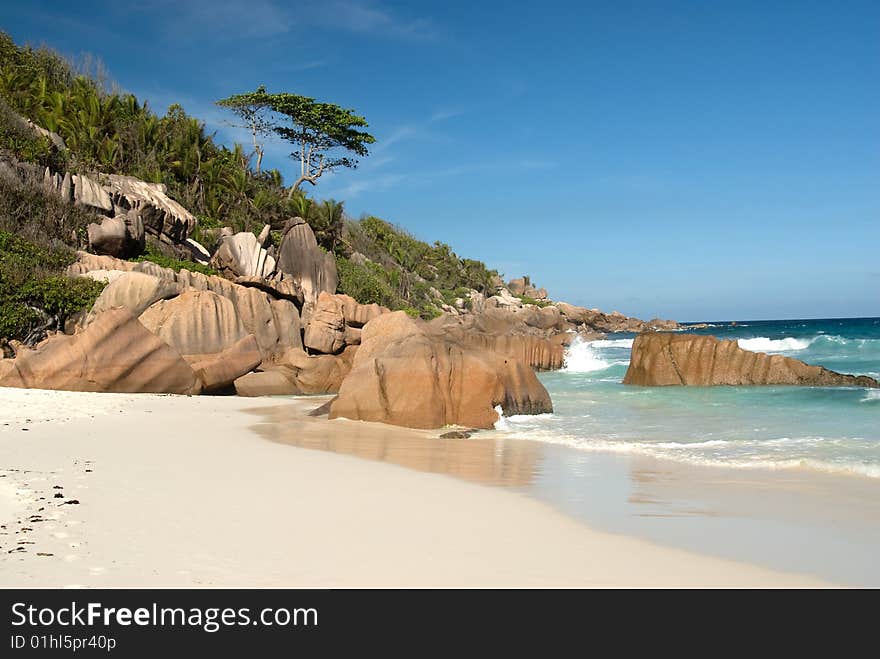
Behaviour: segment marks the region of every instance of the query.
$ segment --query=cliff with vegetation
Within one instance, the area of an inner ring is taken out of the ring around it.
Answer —
[[[226,392],[242,395],[339,393],[327,413],[425,428],[453,424],[491,427],[498,407],[512,414],[552,411],[551,400],[532,370],[562,367],[564,347],[577,336],[675,326],[667,321],[644,321],[549,300],[548,292],[525,277],[505,281],[480,261],[459,257],[448,244],[423,242],[401,228],[376,217],[349,218],[342,202],[307,195],[299,186],[315,183],[327,167],[355,165],[351,157],[316,155],[321,149],[347,149],[362,157],[373,137],[361,130],[367,122],[352,111],[292,94],[269,94],[263,89],[222,100],[254,128],[253,152],[216,143],[203,124],[174,105],[161,117],[131,94],[114,92],[47,49],[22,48],[0,33],[0,348],[0,386],[95,391],[193,393]],[[256,137],[269,129],[301,141],[301,176],[289,186],[278,171],[261,169],[262,147]]]
[[[342,202],[312,198],[300,191],[290,194],[278,170],[255,172],[251,157],[240,144],[230,148],[216,143],[203,124],[176,105],[160,116],[133,95],[114,92],[93,78],[79,73],[66,60],[50,50],[17,46],[6,34],[0,33],[0,155],[5,164],[0,181],[0,240],[14,246],[15,257],[4,249],[0,320],[0,336],[23,339],[45,321],[40,311],[65,316],[88,305],[98,287],[59,283],[60,269],[71,261],[76,249],[90,249],[86,227],[95,219],[84,204],[66,204],[55,195],[45,194],[44,172],[71,176],[125,175],[162,186],[165,193],[195,217],[188,236],[212,252],[226,233],[251,232],[257,236],[266,224],[270,227],[269,241],[277,249],[284,223],[291,217],[301,217],[311,226],[319,246],[337,261],[339,291],[365,303],[374,303],[430,319],[471,290],[490,294],[497,274],[478,261],[458,257],[447,244],[418,241],[404,230],[373,216],[356,221],[346,216]],[[153,240],[148,233],[144,246],[125,253],[126,258],[148,260],[172,267],[206,268],[188,251],[169,241]],[[44,298],[66,298],[58,309]],[[103,214],[110,209],[92,208]]]

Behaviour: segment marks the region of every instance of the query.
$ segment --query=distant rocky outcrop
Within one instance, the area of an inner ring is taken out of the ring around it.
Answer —
[[[555,306],[559,309],[567,321],[575,326],[581,326],[597,332],[610,333],[628,332],[637,333],[652,330],[671,330],[679,328],[679,324],[673,320],[653,319],[648,321],[626,316],[620,312],[614,311],[610,313],[605,313],[597,309],[590,309],[561,302],[556,302]]]
[[[417,428],[436,428],[451,424],[490,429],[499,418],[495,408],[500,405],[506,414],[530,414],[553,411],[549,395],[529,367],[515,359],[492,352],[476,350],[431,333],[424,324],[412,319],[402,312],[394,312],[375,319],[364,327],[361,346],[356,353],[351,371],[342,383],[339,393],[330,406],[330,418],[345,418],[381,422]]]
[[[742,349],[734,340],[720,340],[712,336],[687,334],[645,333],[637,336],[633,343],[630,365],[622,383],[630,385],[655,386],[776,385],[880,387],[880,382],[867,376],[845,375],[789,357],[752,352]]]
[[[537,300],[544,300],[548,298],[548,291],[544,288],[539,288],[533,285],[528,275],[519,278],[511,279],[506,286],[513,295],[523,296]]]

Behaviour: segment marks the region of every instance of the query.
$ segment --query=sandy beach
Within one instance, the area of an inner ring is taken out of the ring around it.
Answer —
[[[350,455],[294,447],[265,439],[267,424],[284,422],[286,432],[300,433],[303,445],[331,441],[342,445],[374,447],[410,437],[421,441],[429,434],[365,423],[305,418],[302,412],[314,405],[300,400],[96,394],[0,389],[0,533],[0,586],[75,587],[211,587],[232,586],[351,587],[728,586],[826,586],[818,578],[772,570],[658,545],[646,540],[597,531],[547,505],[509,489],[485,486],[482,476],[457,478]],[[467,442],[455,443],[452,455],[468,472]],[[404,460],[420,461],[398,441]],[[515,479],[516,465],[495,471]],[[286,409],[279,421],[265,410]]]

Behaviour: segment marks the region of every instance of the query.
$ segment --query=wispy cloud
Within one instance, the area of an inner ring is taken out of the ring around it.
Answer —
[[[435,24],[426,17],[409,17],[371,0],[309,0],[292,4],[281,0],[198,0],[182,3],[177,0],[155,0],[140,7],[142,11],[168,16],[165,29],[172,35],[191,34],[195,28],[221,36],[225,40],[236,39],[269,38],[287,34],[306,28],[315,28],[368,35],[383,38],[399,38],[422,41],[434,39],[439,33]]]

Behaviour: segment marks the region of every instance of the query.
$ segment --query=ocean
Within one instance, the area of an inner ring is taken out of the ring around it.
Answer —
[[[599,341],[576,341],[567,351],[564,369],[539,375],[554,403],[554,414],[505,417],[497,423],[495,435],[511,439],[525,439],[567,446],[581,451],[639,455],[694,465],[742,469],[809,470],[844,476],[880,479],[880,390],[858,388],[764,387],[631,387],[620,384],[628,365],[633,334],[616,334]],[[738,341],[744,349],[789,356],[840,372],[880,377],[880,318],[718,322],[705,328],[684,330]]]

